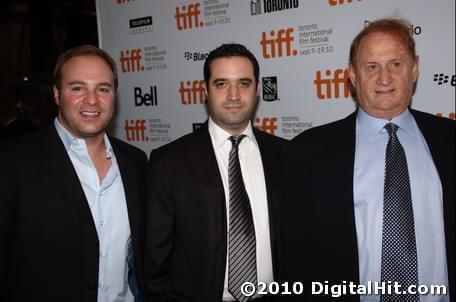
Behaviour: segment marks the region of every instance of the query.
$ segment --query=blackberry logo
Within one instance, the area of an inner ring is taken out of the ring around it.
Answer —
[[[434,74],[433,82],[434,81],[435,83],[436,81],[439,86],[444,84],[448,84],[450,79],[450,75],[442,74],[444,73],[440,73],[438,74]],[[452,75],[451,80],[451,86],[455,86],[456,79],[456,75]]]
[[[276,75],[271,77],[263,77],[262,80],[262,96],[264,101],[270,102],[279,100],[278,95],[278,90],[277,79]]]

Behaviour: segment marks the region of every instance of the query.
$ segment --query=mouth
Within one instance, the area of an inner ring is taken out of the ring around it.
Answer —
[[[241,110],[243,108],[242,104],[238,103],[229,103],[231,104],[227,104],[223,107],[227,110],[233,112]]]
[[[379,89],[375,91],[377,93],[375,94],[382,95],[388,95],[393,94],[395,90],[394,88],[389,88],[391,89]]]
[[[99,116],[100,114],[100,112],[96,111],[81,111],[80,113],[83,117],[88,118],[95,118]]]

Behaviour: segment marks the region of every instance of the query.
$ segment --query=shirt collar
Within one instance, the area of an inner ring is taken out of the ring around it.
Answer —
[[[219,149],[220,148],[222,148],[224,144],[228,141],[229,141],[229,137],[232,136],[232,135],[215,123],[211,117],[209,117],[208,122],[208,127],[210,135],[213,141],[214,146]],[[249,140],[255,142],[256,142],[252,127],[250,120],[246,128],[240,133],[247,136],[247,138],[244,138],[241,142],[241,144],[245,141]]]
[[[414,120],[413,116],[408,108],[398,116],[394,117],[391,121],[389,120],[374,117],[370,115],[366,112],[359,106],[357,116],[357,129],[358,133],[366,135],[370,137],[374,136],[386,130],[383,128],[386,124],[391,122],[395,124],[402,130],[411,135],[416,136],[418,135],[417,131],[417,127]]]
[[[61,124],[57,117],[56,117],[54,121],[54,124],[58,134],[63,143],[66,150],[68,152],[73,148],[80,149],[81,146],[86,146],[85,141],[82,139],[74,136]],[[106,148],[105,153],[106,151],[106,158],[112,158],[113,154],[112,146],[106,133],[104,135],[104,141]]]

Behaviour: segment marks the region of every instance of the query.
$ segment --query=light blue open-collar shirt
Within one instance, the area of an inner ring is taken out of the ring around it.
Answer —
[[[106,176],[100,181],[97,171],[89,155],[85,141],[72,135],[56,118],[55,126],[68,154],[79,179],[87,200],[97,232],[100,246],[98,292],[98,302],[133,302],[134,298],[128,286],[128,270],[127,259],[130,242],[130,228],[125,193],[118,165],[110,141],[105,133],[104,140],[106,147],[106,158],[110,158],[112,163]]]
[[[433,161],[429,148],[410,111],[406,110],[391,121],[399,126],[397,134],[406,154],[410,180],[417,248],[419,284],[424,285],[439,284],[448,285],[443,212],[442,187],[438,173]],[[369,281],[380,281],[381,263],[382,233],[383,201],[385,157],[386,147],[389,137],[384,127],[390,121],[372,117],[359,107],[356,124],[356,143],[354,177],[354,199],[356,230],[358,243],[360,283],[365,285]],[[449,296],[438,296],[424,295],[420,297],[420,302],[449,302]],[[379,296],[361,296],[361,302],[379,301]]]

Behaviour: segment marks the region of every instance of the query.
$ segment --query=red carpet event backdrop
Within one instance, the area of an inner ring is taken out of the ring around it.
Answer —
[[[420,74],[412,105],[416,109],[455,119],[455,0],[447,0],[218,0],[97,0],[97,13],[100,46],[111,54],[118,64],[119,82],[117,115],[113,129],[114,135],[139,147],[147,152],[194,130],[207,119],[203,89],[203,63],[209,51],[225,42],[237,42],[246,45],[258,58],[260,65],[260,81],[259,108],[253,122],[255,126],[267,132],[290,139],[306,129],[344,117],[353,110],[355,104],[350,94],[347,73],[348,52],[352,39],[369,21],[386,17],[399,17],[411,22],[410,28],[415,38],[420,59]]]

